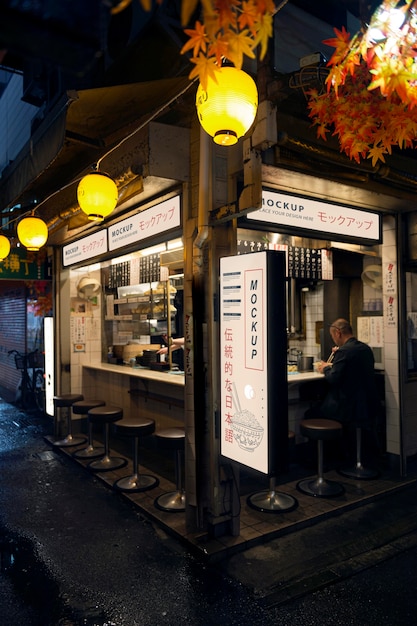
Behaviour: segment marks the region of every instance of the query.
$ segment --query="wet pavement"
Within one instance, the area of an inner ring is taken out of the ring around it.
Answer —
[[[315,525],[230,555],[215,563],[206,562],[139,510],[134,503],[105,486],[101,480],[67,455],[49,445],[46,437],[51,431],[51,419],[25,413],[0,400],[0,626],[111,626],[238,625],[391,624],[411,623],[417,607],[406,596],[410,587],[398,576],[393,582],[391,572],[396,566],[415,590],[413,569],[417,552],[417,503],[415,482],[411,482],[388,496],[365,504],[335,519],[324,519]],[[360,587],[371,595],[398,586],[391,608],[351,589],[357,579],[371,571],[373,576]],[[400,611],[394,601],[405,594]]]

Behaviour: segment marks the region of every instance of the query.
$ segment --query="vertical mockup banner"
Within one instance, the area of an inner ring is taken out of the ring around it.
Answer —
[[[276,471],[278,465],[285,465],[288,439],[286,356],[285,256],[282,252],[266,251],[257,253],[221,258],[220,265],[221,314],[220,321],[221,403],[221,455],[266,474]]]

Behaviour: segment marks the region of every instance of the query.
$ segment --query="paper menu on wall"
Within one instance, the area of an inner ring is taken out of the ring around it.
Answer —
[[[372,347],[383,347],[383,316],[371,316],[367,317],[357,317],[357,338]]]
[[[71,316],[70,321],[70,325],[71,343],[84,343],[86,336],[86,320],[85,316]]]

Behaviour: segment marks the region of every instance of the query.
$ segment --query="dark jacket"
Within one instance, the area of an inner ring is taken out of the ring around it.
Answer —
[[[365,426],[369,424],[379,411],[379,401],[375,382],[374,361],[373,353],[370,346],[352,337],[335,352],[332,366],[324,369],[325,378],[329,386],[329,390],[320,408],[320,413],[323,417],[340,421],[354,423],[359,426]]]

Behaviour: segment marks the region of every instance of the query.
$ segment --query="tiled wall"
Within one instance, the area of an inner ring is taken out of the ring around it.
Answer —
[[[102,322],[101,305],[102,301],[100,293],[97,298],[97,304],[91,302],[85,301],[86,310],[85,314],[74,311],[68,317],[68,324],[75,324],[80,323],[85,325],[85,352],[78,352],[74,350],[73,334],[71,337],[71,346],[70,350],[71,362],[71,393],[82,393],[82,364],[100,363],[102,359]],[[77,298],[77,284],[80,278],[80,274],[73,273],[70,280],[71,298]],[[100,281],[100,271],[93,272],[88,275]]]

